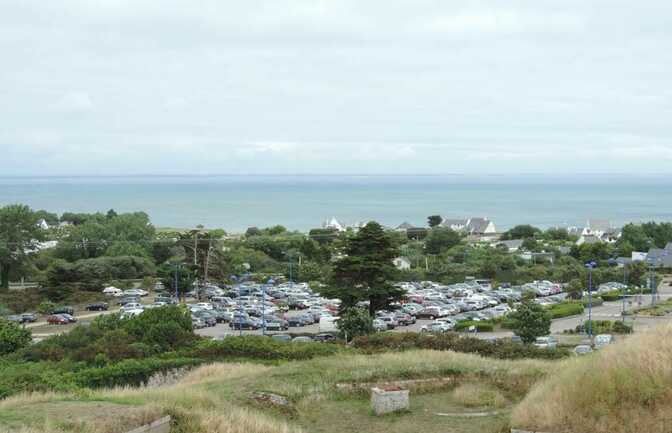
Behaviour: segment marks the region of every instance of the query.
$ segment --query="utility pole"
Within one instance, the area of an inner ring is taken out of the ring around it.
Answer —
[[[592,342],[592,271],[597,265],[596,261],[591,261],[585,265],[588,270],[589,274],[588,279],[589,277],[588,284],[588,335]]]

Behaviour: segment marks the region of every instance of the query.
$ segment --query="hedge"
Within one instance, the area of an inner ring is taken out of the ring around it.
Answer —
[[[231,358],[243,358],[263,360],[302,360],[311,359],[318,356],[330,356],[340,350],[339,346],[332,344],[313,342],[296,343],[279,341],[263,336],[231,336],[221,341],[207,340],[201,341],[191,353],[194,357],[216,360]]]
[[[578,333],[587,332],[590,323],[592,325],[591,329],[593,334],[630,334],[633,330],[632,326],[626,324],[620,321],[598,320],[596,321],[584,321],[582,325],[577,325],[573,332]]]
[[[584,307],[582,303],[569,301],[558,304],[552,305],[548,310],[551,315],[551,318],[554,319],[576,315],[583,313]]]
[[[619,290],[615,290],[613,291],[607,292],[600,295],[600,297],[603,301],[608,302],[616,301],[622,298],[622,294]]]
[[[407,332],[403,333],[385,333],[373,334],[368,336],[355,338],[352,343],[353,347],[365,353],[374,353],[420,349],[461,352],[502,359],[519,359],[526,358],[549,359],[556,359],[568,356],[569,352],[564,349],[539,349],[532,345],[526,345],[502,339],[490,341],[452,333],[433,335]]]
[[[462,320],[457,322],[455,326],[455,331],[463,331],[467,330],[471,327],[474,326],[477,332],[492,332],[494,329],[494,324],[489,321],[484,321]]]
[[[205,361],[201,359],[188,358],[166,359],[149,358],[147,359],[129,359],[113,364],[98,368],[87,368],[77,373],[74,378],[74,382],[79,386],[92,388],[120,386],[125,385],[139,385],[146,382],[155,373],[183,367],[199,365]]]

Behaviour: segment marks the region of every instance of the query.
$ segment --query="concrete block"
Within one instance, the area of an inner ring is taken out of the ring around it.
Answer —
[[[375,387],[371,389],[371,402],[374,413],[378,416],[398,411],[409,409],[409,390],[404,390],[398,387],[393,387],[381,388]]]
[[[140,427],[126,433],[170,433],[170,427],[171,417],[167,416],[148,424]]]

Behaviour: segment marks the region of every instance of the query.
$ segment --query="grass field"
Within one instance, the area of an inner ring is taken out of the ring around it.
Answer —
[[[66,432],[87,433],[96,432],[119,433],[165,414],[173,415],[178,420],[172,431],[183,433],[207,432],[248,433],[307,432],[334,433],[361,432],[400,433],[410,431],[472,433],[501,432],[506,430],[512,405],[523,397],[535,382],[544,377],[554,364],[547,361],[502,361],[449,352],[411,351],[376,355],[341,355],[273,366],[253,364],[213,364],[196,369],[176,384],[152,388],[124,388],[84,392],[76,394],[43,394],[21,395],[0,402],[0,428],[12,432]],[[380,417],[371,414],[367,392],[353,386],[344,390],[336,384],[383,383],[390,381],[440,377],[455,380],[436,386],[426,382],[411,387],[411,409],[407,412]],[[286,397],[290,403],[287,407],[272,407],[253,402],[249,397],[255,391],[272,392]],[[469,417],[464,415],[476,412],[490,412],[484,416]]]
[[[528,430],[585,433],[666,433],[672,430],[672,326],[668,324],[638,335],[624,338],[620,343],[601,350],[593,355],[567,361],[557,373],[540,382],[515,409],[512,416],[512,426]]]

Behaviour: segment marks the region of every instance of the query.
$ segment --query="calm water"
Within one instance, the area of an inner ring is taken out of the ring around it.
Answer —
[[[291,229],[306,229],[318,226],[326,218],[334,216],[346,223],[372,219],[388,225],[397,225],[404,221],[423,225],[429,214],[440,214],[451,217],[488,216],[502,229],[521,223],[529,223],[544,227],[563,224],[584,225],[587,218],[608,219],[618,225],[631,221],[654,220],[672,220],[672,181],[671,177],[593,176],[555,177],[533,176],[456,176],[218,176],[206,177],[0,178],[0,204],[25,203],[36,209],[45,209],[59,213],[66,211],[86,212],[103,211],[113,208],[118,211],[146,211],[157,226],[192,227],[198,224],[239,232],[250,226],[284,225]]]

